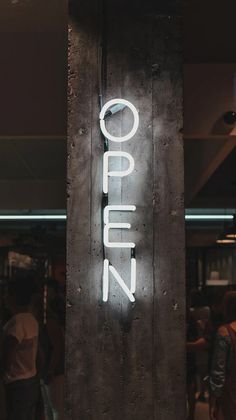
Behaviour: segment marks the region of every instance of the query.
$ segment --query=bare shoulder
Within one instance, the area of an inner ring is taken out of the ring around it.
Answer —
[[[235,321],[230,324],[230,325],[232,329],[236,332],[236,321]]]
[[[219,335],[224,337],[229,336],[228,330],[227,330],[226,326],[222,325],[224,326],[219,327],[218,332]]]

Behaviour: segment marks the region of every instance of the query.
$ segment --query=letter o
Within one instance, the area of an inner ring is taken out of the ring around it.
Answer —
[[[137,110],[133,104],[128,101],[124,99],[115,99],[108,101],[103,107],[99,115],[100,121],[100,127],[103,134],[107,139],[112,141],[115,142],[123,142],[127,141],[132,138],[135,134],[138,128],[139,124],[139,115]],[[105,125],[105,121],[104,119],[106,111],[112,106],[118,104],[122,104],[128,107],[132,112],[134,117],[134,121],[133,126],[131,130],[127,135],[119,137],[114,136],[108,132]]]

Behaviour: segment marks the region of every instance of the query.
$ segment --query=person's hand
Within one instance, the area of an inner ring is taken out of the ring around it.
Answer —
[[[209,411],[210,420],[217,420],[217,407],[216,400],[215,398],[211,398],[210,400]]]

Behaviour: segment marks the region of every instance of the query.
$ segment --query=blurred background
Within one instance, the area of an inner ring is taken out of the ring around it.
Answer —
[[[4,319],[4,289],[8,281],[17,273],[24,275],[32,274],[37,292],[41,294],[42,304],[45,305],[45,291],[50,284],[54,284],[65,300],[66,194],[67,56],[67,3],[63,0],[2,0],[0,7],[0,229],[0,295],[1,323]],[[223,296],[225,290],[236,289],[236,91],[235,13],[235,2],[227,0],[224,4],[209,0],[202,1],[189,0],[184,11],[184,124],[183,128],[185,155],[186,254],[186,274],[187,300],[191,301],[193,291],[201,292],[200,306],[212,307],[214,296]],[[207,418],[207,391],[204,399],[198,402],[196,418]],[[201,391],[198,378],[197,398]],[[0,419],[4,418],[4,409],[0,410]]]

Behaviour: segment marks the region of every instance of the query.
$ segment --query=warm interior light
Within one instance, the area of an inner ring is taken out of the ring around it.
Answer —
[[[230,239],[217,239],[217,240],[216,242],[220,244],[231,244],[236,243],[236,240]]]
[[[226,234],[227,239],[228,238],[235,239],[236,241],[236,234],[230,233],[232,234]]]

